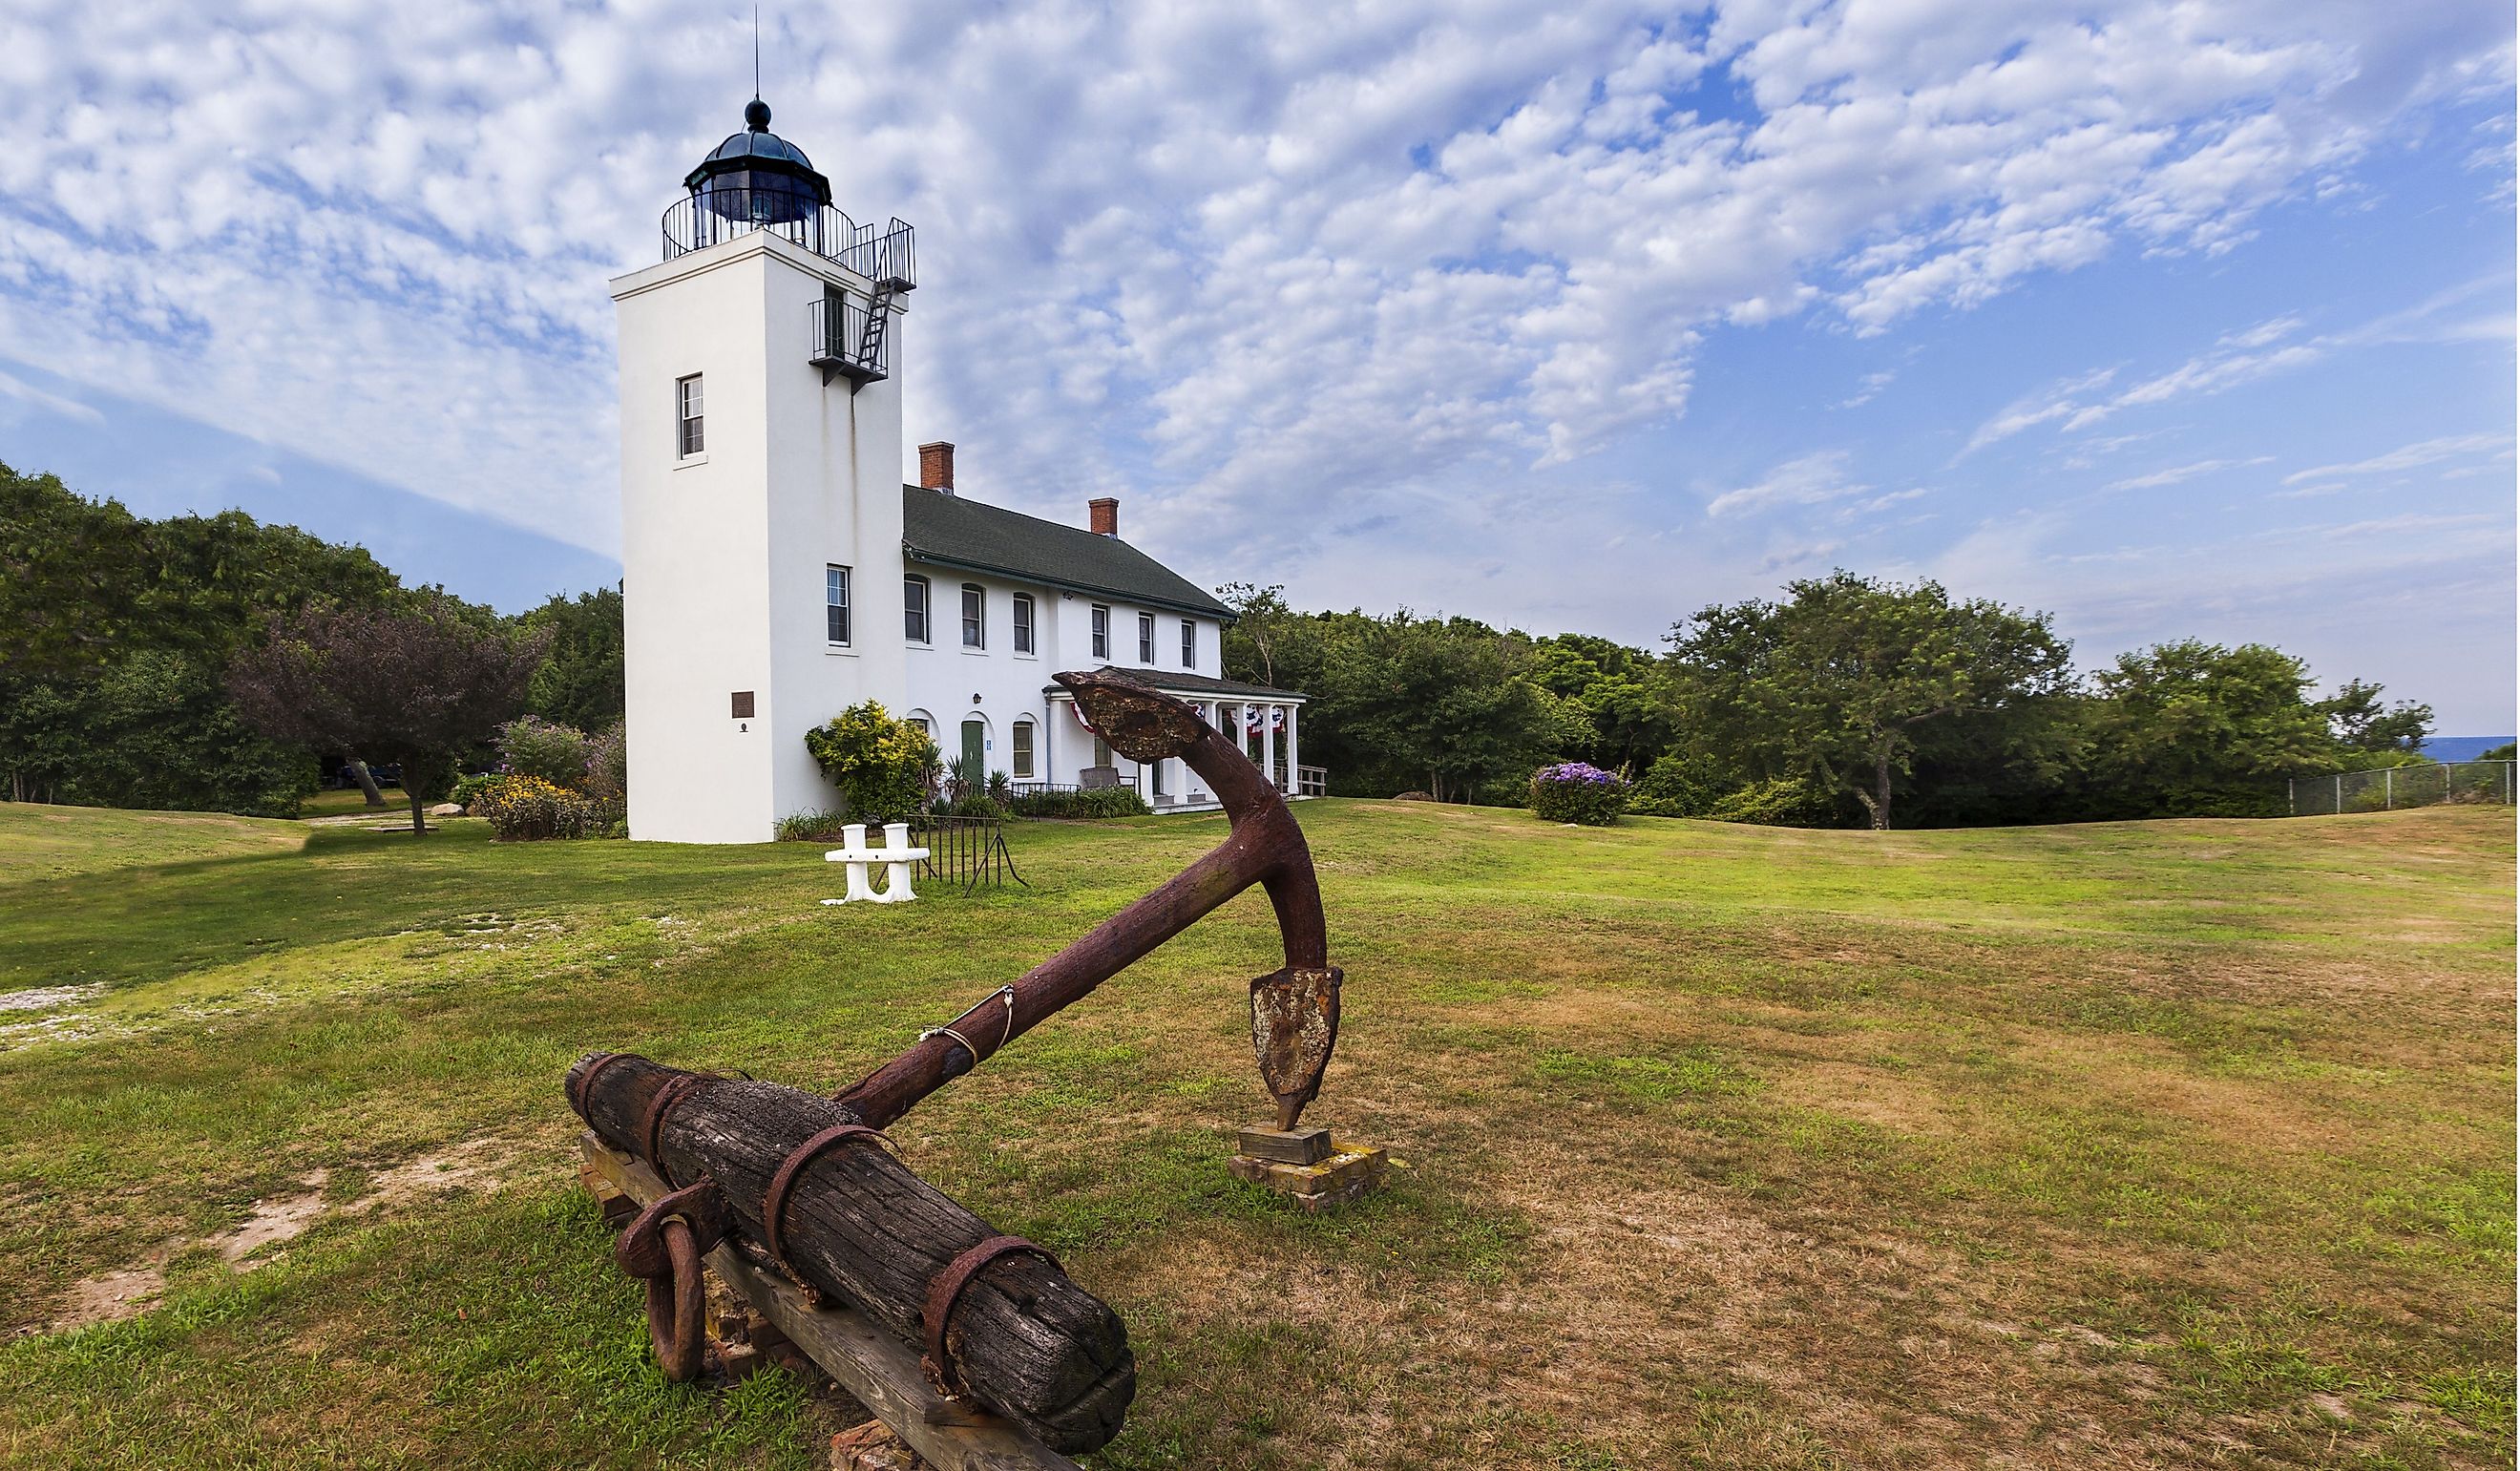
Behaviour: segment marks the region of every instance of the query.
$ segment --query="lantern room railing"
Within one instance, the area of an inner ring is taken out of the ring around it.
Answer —
[[[913,227],[895,217],[885,225],[859,225],[837,207],[813,204],[790,188],[752,189],[712,185],[673,202],[661,217],[664,260],[761,231],[768,231],[865,277],[878,288],[904,291],[916,286]]]

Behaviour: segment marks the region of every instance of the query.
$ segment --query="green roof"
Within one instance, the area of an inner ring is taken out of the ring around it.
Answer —
[[[1121,540],[922,487],[904,485],[903,549],[909,557],[931,563],[1023,579],[1128,602],[1232,620],[1233,612],[1207,593]]]

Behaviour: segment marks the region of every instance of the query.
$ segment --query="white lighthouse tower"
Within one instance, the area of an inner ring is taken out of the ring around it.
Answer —
[[[832,806],[833,796],[807,752],[802,736],[848,705],[904,687],[900,358],[902,297],[914,285],[911,229],[900,221],[861,228],[831,204],[830,185],[799,150],[769,132],[770,109],[757,98],[745,109],[745,122],[686,178],[687,194],[663,215],[662,262],[612,281],[618,325],[630,836],[691,843],[766,841],[782,815]]]

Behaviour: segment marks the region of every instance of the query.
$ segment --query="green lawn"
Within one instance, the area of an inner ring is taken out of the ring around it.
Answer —
[[[1345,1035],[1313,1120],[1389,1147],[1407,1166],[1370,1206],[1316,1221],[1226,1177],[1229,1130],[1266,1115],[1248,1051],[1244,983],[1277,963],[1265,904],[1249,895],[923,1106],[893,1131],[914,1166],[1002,1227],[1042,1241],[1127,1318],[1142,1366],[1137,1408],[1098,1467],[2489,1466],[2513,1454],[2513,825],[2508,810],[1879,835],[1645,821],[1582,832],[1493,810],[1321,801],[1304,805],[1347,985]],[[0,805],[0,1255],[14,1270],[0,1367],[0,1460],[14,1466],[815,1466],[834,1413],[775,1372],[729,1392],[666,1387],[648,1364],[637,1296],[576,1183],[562,1071],[596,1047],[834,1089],[1040,958],[1221,837],[1221,818],[1015,829],[1029,889],[883,910],[820,908],[838,878],[808,846],[495,845],[469,820],[424,841],[342,826]],[[157,1271],[164,1293],[138,1316],[48,1333],[107,1282]],[[310,1230],[229,1262],[257,1205],[304,1195]]]

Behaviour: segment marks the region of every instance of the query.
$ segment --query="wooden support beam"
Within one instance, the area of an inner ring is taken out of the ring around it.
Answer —
[[[741,1238],[730,1237],[706,1256],[707,1266],[924,1459],[945,1471],[1080,1471],[1074,1462],[1043,1447],[1008,1421],[969,1403],[944,1399],[927,1383],[917,1353],[846,1305],[811,1308],[793,1282],[751,1257]],[[664,1184],[646,1164],[608,1147],[590,1130],[581,1134],[588,1168],[644,1206],[666,1193]]]

